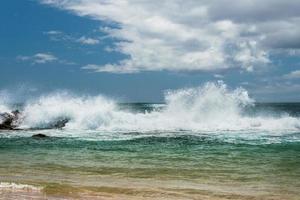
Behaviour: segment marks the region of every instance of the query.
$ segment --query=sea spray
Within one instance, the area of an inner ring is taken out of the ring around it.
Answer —
[[[241,113],[244,107],[248,106],[252,106],[254,101],[249,97],[247,91],[241,88],[232,91],[228,90],[227,86],[221,82],[216,83],[208,83],[201,87],[177,90],[178,91],[172,91],[167,93],[165,99],[166,97],[167,106],[164,114],[170,117],[175,116],[176,119],[178,114],[185,121],[187,121],[183,123],[188,123],[197,130],[201,123],[202,128],[212,126],[210,127],[221,125],[220,123],[228,122],[232,124],[234,121],[238,121],[241,117]],[[173,119],[177,122],[179,120]]]
[[[9,104],[11,101],[10,97],[7,92],[2,90],[1,92],[0,90],[0,113],[9,112],[11,111],[11,106]]]
[[[127,109],[121,109],[119,105],[114,101],[101,95],[97,96],[78,96],[63,92],[53,93],[25,102],[22,113],[22,120],[18,128],[30,129],[33,128],[49,128],[54,123],[60,120],[64,119],[68,120],[64,128],[66,130],[88,130],[111,131],[135,131],[139,132],[156,131],[162,132],[175,131],[190,131],[199,132],[204,131],[251,130],[295,130],[299,130],[300,124],[299,118],[290,116],[288,114],[272,116],[261,114],[255,116],[247,114],[246,108],[254,106],[254,101],[249,96],[246,90],[242,88],[231,90],[222,82],[214,83],[210,82],[198,87],[169,91],[165,93],[165,107],[158,109],[154,109],[149,112],[133,112]]]
[[[44,96],[26,103],[24,107],[23,115],[24,119],[20,127],[27,128],[37,128],[42,127],[44,128],[58,120],[63,119],[69,119],[67,126],[73,129],[97,129],[100,125],[104,126],[110,121],[110,117],[116,109],[116,103],[113,101],[108,99],[101,96],[91,97],[87,96],[85,97],[81,97],[75,96],[65,92],[61,93],[55,93]]]

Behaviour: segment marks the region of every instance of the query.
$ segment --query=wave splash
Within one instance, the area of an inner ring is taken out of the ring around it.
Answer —
[[[73,130],[93,130],[116,131],[178,131],[182,130],[193,131],[210,131],[233,130],[299,130],[300,124],[300,119],[287,114],[278,116],[273,116],[259,115],[253,116],[245,114],[245,108],[254,106],[254,101],[248,95],[247,91],[242,88],[231,90],[222,82],[214,83],[209,82],[200,87],[176,90],[167,92],[165,96],[166,105],[161,109],[155,109],[150,112],[145,111],[139,113],[128,110],[120,109],[119,105],[113,100],[100,96],[93,96],[80,97],[64,93],[57,93],[44,96],[26,102],[22,111],[19,124],[19,128],[25,129],[36,128],[44,128],[51,127],[51,124],[64,119],[68,119],[64,125],[64,129]],[[6,111],[8,107],[0,104],[0,112]]]

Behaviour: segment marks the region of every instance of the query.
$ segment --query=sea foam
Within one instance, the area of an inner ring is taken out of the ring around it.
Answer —
[[[3,189],[9,190],[7,189],[14,190],[24,190],[29,191],[27,190],[34,191],[40,191],[42,188],[41,187],[25,184],[12,183],[6,182],[0,182],[0,190],[5,190]]]

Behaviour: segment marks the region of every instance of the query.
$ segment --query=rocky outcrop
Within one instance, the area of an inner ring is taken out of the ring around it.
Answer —
[[[16,129],[20,115],[20,112],[17,110],[14,111],[10,113],[4,112],[6,113],[0,113],[0,130],[12,130]]]
[[[16,110],[9,113],[9,112],[0,113],[0,130],[19,130],[18,127],[18,126],[22,120],[21,117],[21,113],[17,110]],[[64,127],[69,121],[69,119],[67,118],[60,118],[62,119],[57,119],[57,120],[51,123],[46,125],[46,126],[34,128],[29,128],[34,130],[47,129],[60,129]]]

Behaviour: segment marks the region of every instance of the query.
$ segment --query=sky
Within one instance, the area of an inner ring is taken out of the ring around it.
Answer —
[[[192,0],[163,0],[157,1],[135,0],[2,0],[0,6],[0,92],[12,92],[25,97],[60,90],[65,90],[80,94],[87,94],[91,95],[102,94],[128,102],[161,102],[165,91],[169,89],[196,87],[206,82],[222,80],[231,88],[242,87],[248,90],[250,96],[260,102],[300,101],[300,4],[299,0]]]

